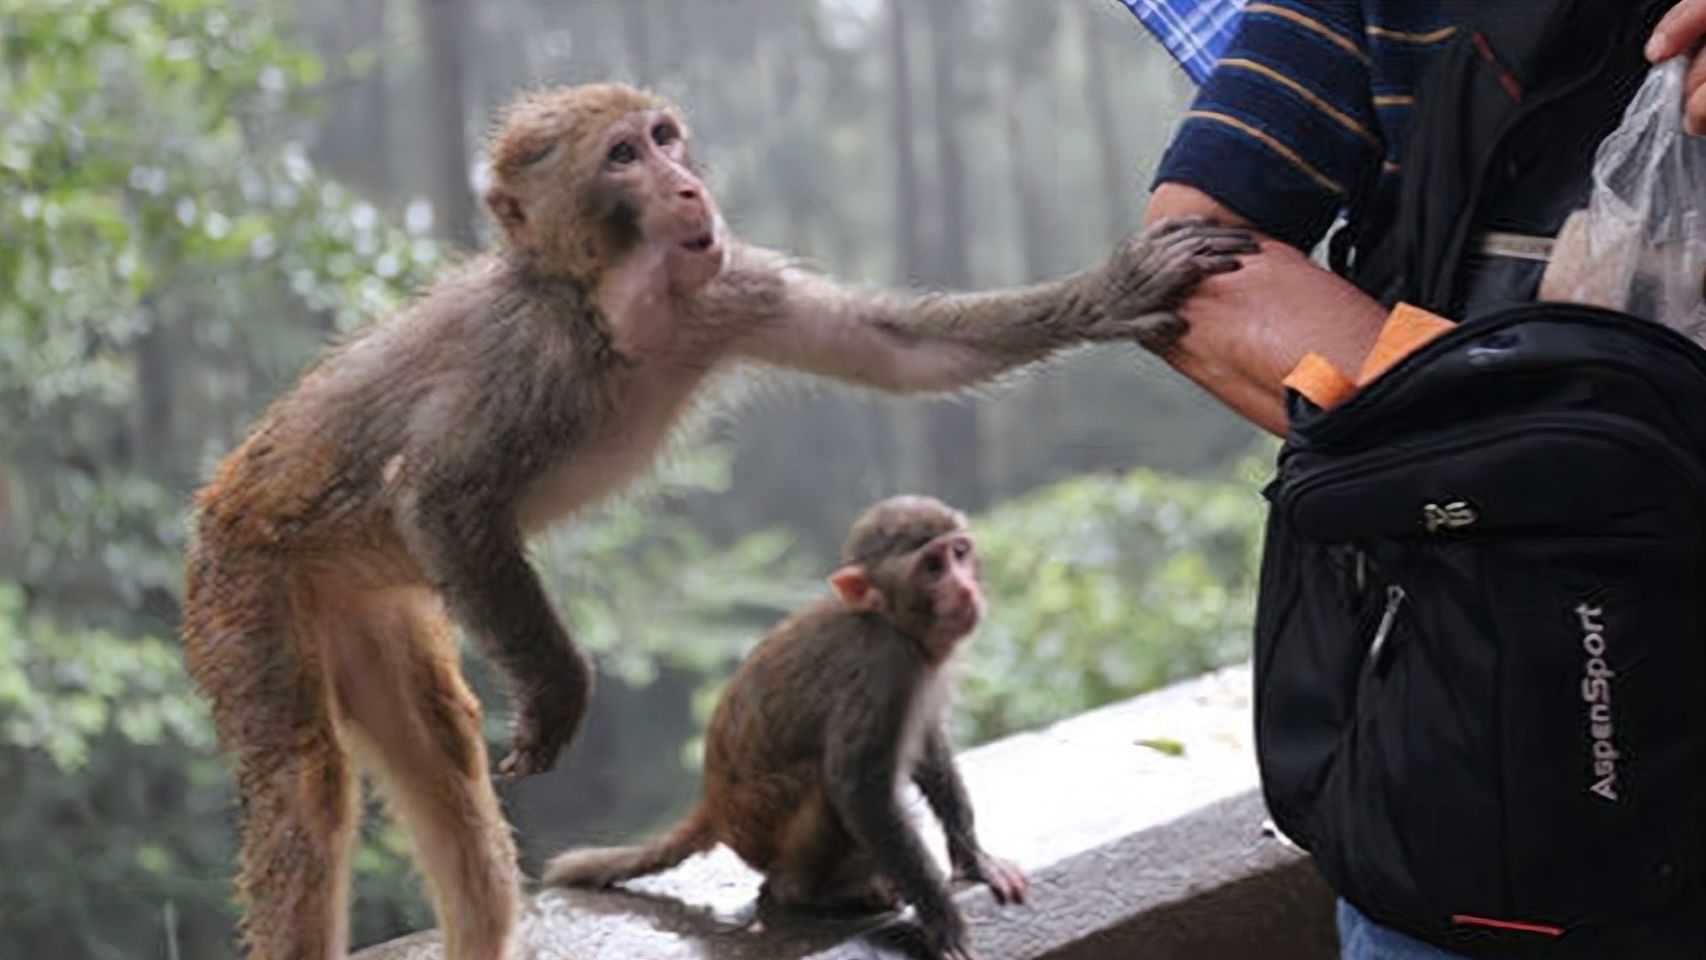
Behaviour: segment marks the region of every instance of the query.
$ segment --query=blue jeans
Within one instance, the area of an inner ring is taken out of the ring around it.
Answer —
[[[1340,960],[1462,960],[1461,957],[1379,925],[1362,914],[1344,900],[1338,900],[1336,916],[1341,947]]]

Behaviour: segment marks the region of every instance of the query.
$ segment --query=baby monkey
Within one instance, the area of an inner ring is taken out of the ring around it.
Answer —
[[[728,684],[707,731],[702,800],[677,826],[643,847],[572,850],[551,860],[544,877],[547,884],[600,887],[666,869],[721,842],[765,876],[761,904],[838,912],[877,912],[910,902],[932,947],[944,960],[970,960],[963,922],[943,878],[901,805],[899,791],[906,779],[916,784],[943,826],[956,876],[986,882],[1001,903],[1023,901],[1027,881],[1017,865],[987,855],[975,835],[971,806],[944,731],[942,714],[949,683],[947,665],[985,612],[972,540],[963,515],[933,498],[910,496],[881,501],[858,518],[844,547],[844,565],[828,579],[835,593],[798,610],[766,635]]]

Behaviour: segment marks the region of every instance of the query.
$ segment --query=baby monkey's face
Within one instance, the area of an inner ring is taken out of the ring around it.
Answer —
[[[929,622],[923,626],[928,645],[934,647],[951,647],[974,631],[983,616],[985,603],[977,577],[977,561],[973,539],[968,531],[960,530],[936,538],[918,550],[911,560],[910,582],[922,605],[928,607]]]
[[[843,552],[849,563],[829,579],[848,607],[888,617],[898,631],[920,643],[931,662],[941,662],[980,624],[986,605],[979,582],[975,544],[963,514],[930,497],[900,495],[871,506],[855,524]]]

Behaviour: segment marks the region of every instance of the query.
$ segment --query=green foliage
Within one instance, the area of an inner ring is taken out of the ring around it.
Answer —
[[[283,42],[271,6],[263,3],[15,0],[0,15],[5,82],[0,87],[0,270],[0,429],[0,469],[13,476],[16,530],[0,530],[0,556],[37,600],[92,614],[108,625],[158,630],[158,618],[115,617],[89,601],[106,592],[128,610],[163,607],[175,587],[182,489],[246,421],[250,405],[315,349],[330,326],[347,326],[390,305],[428,276],[441,259],[435,244],[390,225],[375,209],[319,177],[278,117],[303,105],[303,87],[320,77],[316,58]]]
[[[598,656],[601,667],[637,687],[649,683],[663,664],[705,675],[719,674],[766,626],[809,596],[810,580],[789,536],[776,530],[747,534],[728,546],[716,543],[690,521],[668,511],[671,499],[728,491],[731,454],[726,447],[705,445],[683,451],[666,465],[642,496],[605,508],[589,520],[566,526],[546,540],[538,553],[547,587],[576,630],[578,639]]]
[[[207,747],[205,713],[184,687],[180,649],[159,639],[121,637],[102,629],[66,630],[46,616],[24,614],[21,591],[14,585],[0,582],[0,744],[46,752],[61,773],[73,775],[88,764],[93,741],[110,732],[137,746],[154,746],[170,738],[194,747]]]
[[[1096,475],[1071,479],[1002,505],[975,521],[984,581],[992,606],[989,621],[971,640],[959,689],[958,720],[968,742],[976,742],[1032,727],[1222,665],[1246,654],[1253,614],[1255,561],[1261,534],[1261,500],[1251,483],[1207,483],[1136,470],[1122,476]]]
[[[188,688],[175,631],[184,497],[212,454],[227,448],[260,403],[334,330],[397,303],[441,262],[440,249],[318,175],[286,122],[321,76],[317,58],[289,44],[272,5],[254,0],[10,0],[0,11],[0,129],[0,309],[0,767],[6,770],[0,861],[31,867],[0,880],[0,955],[130,956],[168,936],[164,916],[181,921],[186,955],[224,954],[229,937],[230,803],[223,767],[213,759],[204,711]],[[401,879],[405,863],[395,850],[371,844],[363,862],[370,872]],[[369,913],[403,911],[380,902]]]

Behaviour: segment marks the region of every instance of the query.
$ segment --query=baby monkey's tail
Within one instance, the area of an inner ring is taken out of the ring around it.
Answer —
[[[710,849],[717,840],[709,818],[701,807],[661,835],[639,846],[575,849],[564,852],[551,859],[544,870],[542,882],[546,886],[606,887],[622,881],[659,872],[677,865],[694,854]]]

